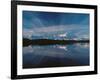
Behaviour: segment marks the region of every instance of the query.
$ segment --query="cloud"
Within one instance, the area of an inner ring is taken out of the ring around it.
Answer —
[[[74,34],[78,37],[76,38],[79,38],[89,39],[89,29],[87,28],[82,30],[81,30]]]
[[[88,32],[89,29],[87,25],[77,25],[71,24],[73,25],[59,25],[51,26],[45,27],[47,26],[41,27],[27,28],[29,29],[25,28],[23,30],[23,37],[27,38],[31,38],[33,36],[45,36],[43,35],[47,34],[51,35],[49,34],[54,35],[59,34],[60,35],[64,34],[65,36],[65,33],[73,32],[74,33],[73,31],[77,31],[76,32],[74,35],[78,36],[82,36],[84,33],[84,35],[88,35],[89,31]]]

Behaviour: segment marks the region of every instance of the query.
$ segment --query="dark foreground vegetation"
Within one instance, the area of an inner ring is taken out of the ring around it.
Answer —
[[[34,45],[51,45],[58,44],[63,45],[67,44],[80,43],[89,43],[89,40],[58,40],[44,39],[33,39],[35,40],[25,39],[24,37],[23,42],[23,46]]]

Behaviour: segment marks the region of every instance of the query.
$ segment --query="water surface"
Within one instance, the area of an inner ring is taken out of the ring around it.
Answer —
[[[89,43],[77,43],[73,44],[59,45],[53,45],[37,46],[39,45],[31,46],[33,45],[23,47],[23,68],[36,68],[51,67],[57,67],[72,66],[84,66],[89,65]]]

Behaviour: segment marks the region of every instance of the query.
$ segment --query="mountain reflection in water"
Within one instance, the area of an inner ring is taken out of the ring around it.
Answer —
[[[76,44],[60,45],[44,45],[38,46],[40,45],[30,46],[32,45],[28,46],[23,47],[23,68],[37,68],[52,67],[57,67],[72,66],[84,66],[89,65],[89,43],[74,43]]]

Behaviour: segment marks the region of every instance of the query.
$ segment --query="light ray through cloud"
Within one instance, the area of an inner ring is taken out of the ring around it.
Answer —
[[[87,14],[71,13],[64,13],[48,12],[44,12],[28,11],[23,11],[23,36],[24,38],[33,39],[39,39],[43,38],[52,39],[54,38],[61,39],[61,37],[64,39],[75,39],[75,38],[79,39],[83,37],[84,40],[84,38],[89,39],[89,15]]]

